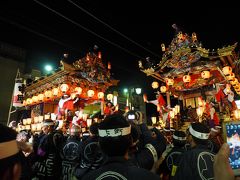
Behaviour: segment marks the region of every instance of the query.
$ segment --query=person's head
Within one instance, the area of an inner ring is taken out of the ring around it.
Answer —
[[[178,130],[174,132],[173,137],[173,145],[176,147],[183,147],[186,143],[186,136],[185,132],[181,131],[178,131]]]
[[[111,102],[108,102],[107,105],[108,107],[112,107],[113,106]]]
[[[188,141],[191,145],[191,147],[193,147],[197,145],[206,145],[208,144],[209,132],[210,132],[208,127],[205,125],[201,123],[192,123],[189,127],[189,134],[187,139]]]
[[[16,180],[20,178],[21,170],[21,166],[19,149],[17,145],[16,136],[16,132],[10,128],[1,124],[0,125],[0,178],[3,180]]]
[[[70,136],[73,136],[80,137],[81,130],[80,126],[75,125],[72,125],[71,129],[70,127]]]
[[[52,130],[53,132],[54,122],[51,120],[48,119],[44,121],[42,126],[42,130],[44,134],[47,134],[51,132]]]
[[[24,131],[20,131],[17,135],[16,140],[20,142],[28,142],[29,138],[30,138],[28,132]]]
[[[91,126],[89,128],[90,136],[98,136],[98,131],[99,123],[95,123],[91,124]]]
[[[125,118],[121,115],[117,114],[113,114],[106,117],[99,125],[99,131],[98,129],[99,135],[99,140],[100,146],[102,150],[106,155],[111,157],[116,156],[126,156],[129,149],[132,143],[131,128],[131,127]]]

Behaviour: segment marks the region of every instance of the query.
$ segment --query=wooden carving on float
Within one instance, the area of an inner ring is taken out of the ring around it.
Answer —
[[[149,62],[145,62],[139,61],[139,67],[142,72],[144,72],[147,76],[151,76],[163,82],[170,77],[174,79],[174,83],[169,89],[169,91],[174,92],[179,92],[195,90],[202,87],[206,86],[210,86],[217,83],[226,83],[226,78],[222,72],[222,68],[227,65],[230,65],[234,69],[234,62],[238,59],[234,51],[237,45],[237,42],[233,45],[217,49],[218,50],[211,50],[203,48],[201,43],[197,40],[196,33],[192,33],[192,36],[182,32],[177,28],[173,28],[177,30],[173,39],[167,49],[163,43],[161,46],[164,53],[158,64],[153,64],[152,66],[148,66]],[[204,71],[210,71],[210,78],[202,78],[200,74]],[[187,83],[183,82],[183,76],[187,74],[191,76],[191,81]]]
[[[196,39],[195,41],[190,37],[186,34],[182,34],[182,32],[179,32],[175,38],[174,38],[169,46],[166,50],[166,51],[163,55],[163,60],[168,59],[168,63],[166,65],[167,67],[172,68],[177,68],[188,67],[193,63],[200,59],[201,57],[201,55],[199,51],[196,51],[197,47],[201,45],[200,44]]]
[[[105,83],[110,82],[110,71],[106,68],[102,62],[102,59],[94,53],[88,53],[86,57],[82,58],[77,61],[76,60],[73,64],[77,71],[77,75],[80,76],[85,79],[92,83]]]

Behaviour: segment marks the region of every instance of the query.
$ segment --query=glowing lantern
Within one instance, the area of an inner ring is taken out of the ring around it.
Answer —
[[[90,127],[92,124],[92,119],[87,119],[87,127]]]
[[[156,117],[152,117],[151,120],[152,120],[152,124],[156,124],[157,118]]]
[[[108,62],[108,70],[112,69],[111,68],[111,64],[112,63]]]
[[[39,123],[37,125],[37,131],[40,131],[42,127],[42,125],[43,124]]]
[[[238,80],[239,79],[235,78],[231,81],[230,82],[234,87],[237,83],[238,85]]]
[[[180,113],[180,105],[176,105],[175,107],[177,114]]]
[[[210,78],[210,71],[202,71],[201,76],[203,79],[207,79]]]
[[[26,125],[27,123],[27,119],[23,119],[23,125]]]
[[[28,105],[32,104],[32,99],[31,98],[27,98],[26,103]]]
[[[191,81],[191,76],[189,75],[184,75],[183,78],[183,82],[187,83]]]
[[[163,52],[166,50],[164,42],[163,44],[162,42],[161,47]]]
[[[102,92],[98,92],[98,99],[103,99],[104,97],[104,93]]]
[[[232,73],[232,68],[229,66],[225,66],[225,68],[224,66],[222,70],[224,75],[228,75]]]
[[[43,116],[39,116],[38,120],[40,124],[42,121],[43,123]]]
[[[235,90],[238,91],[240,90],[240,88],[239,83],[236,87],[235,85]]]
[[[193,32],[192,35],[192,40],[195,41],[197,40],[197,36],[195,32]]]
[[[82,92],[82,88],[81,87],[77,87],[73,90],[77,93],[75,94],[79,94],[79,96]]]
[[[26,125],[25,128],[26,130],[30,130],[31,128],[31,126],[30,125]]]
[[[108,94],[107,96],[107,100],[112,101],[113,99],[113,94]]]
[[[31,118],[27,118],[27,124],[31,124],[32,120]]]
[[[44,99],[44,95],[42,94],[38,94],[38,99],[39,101],[43,101]]]
[[[62,84],[60,87],[60,89],[62,93],[66,93],[68,91],[69,87],[67,84]]]
[[[160,89],[161,93],[165,93],[167,90],[166,86],[161,86]]]
[[[37,125],[36,124],[32,124],[31,126],[31,130],[34,131],[38,130],[37,129]]]
[[[88,90],[87,93],[88,97],[93,97],[94,95],[94,91],[92,90]]]
[[[39,102],[38,101],[38,96],[33,96],[32,99],[33,103]]]
[[[174,79],[168,78],[166,79],[166,83],[168,86],[172,86],[174,83]]]
[[[34,123],[38,123],[39,121],[39,117],[37,116],[35,117],[34,118]]]
[[[76,97],[76,93],[71,93],[71,99],[74,99]]]
[[[53,96],[57,96],[58,95],[59,89],[57,88],[53,88],[52,90],[52,94]]]
[[[237,120],[239,120],[240,118],[240,110],[238,109],[234,111],[234,115]]]
[[[234,80],[235,76],[235,74],[234,73],[230,73],[226,78],[228,78],[226,79],[230,81]]]
[[[155,89],[157,89],[159,87],[159,83],[155,81],[152,83],[152,88]]]
[[[47,99],[50,99],[52,96],[52,91],[48,90],[47,91],[46,90],[44,94]]]

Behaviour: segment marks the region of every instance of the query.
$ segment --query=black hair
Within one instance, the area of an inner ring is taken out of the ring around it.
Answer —
[[[192,128],[193,129],[198,132],[203,133],[208,133],[210,132],[209,128],[205,125],[201,123],[193,123],[191,124]],[[208,143],[208,139],[201,139],[197,138],[192,135],[192,137],[194,141],[197,145],[207,145]]]
[[[99,137],[99,143],[102,150],[106,155],[110,157],[117,156],[124,156],[128,150],[132,143],[132,137],[130,133],[129,135],[114,137]],[[99,129],[113,129],[120,128],[129,127],[129,123],[127,121],[122,115],[117,114],[113,114],[106,117],[99,125]]]
[[[4,177],[4,175],[8,170],[11,173],[13,172],[14,165],[18,163],[20,164],[21,162],[21,156],[20,152],[19,152],[15,154],[9,157],[8,157],[1,159],[0,160],[0,177]],[[16,138],[17,132],[12,129],[2,124],[0,124],[0,143],[8,142],[9,141],[16,140]],[[13,179],[13,175],[14,174],[9,174],[7,178],[9,179]]]
[[[180,140],[182,141],[178,140],[177,140],[173,138],[173,145],[176,147],[184,147],[185,143],[186,145],[186,140]],[[174,134],[175,136],[185,138],[183,137],[187,137],[186,136],[185,132],[181,131],[175,131]]]
[[[91,124],[91,126],[89,128],[89,132],[90,130],[91,134],[98,136],[98,131],[99,123],[95,123]]]

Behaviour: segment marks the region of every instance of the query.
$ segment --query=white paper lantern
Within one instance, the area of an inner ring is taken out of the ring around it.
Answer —
[[[183,78],[183,82],[187,83],[191,81],[191,76],[189,75],[184,75]]]
[[[46,90],[44,94],[47,99],[50,99],[52,96],[52,91],[50,90]]]
[[[202,71],[201,76],[203,79],[207,79],[210,78],[210,71]]]
[[[52,91],[53,96],[58,96],[59,90],[58,88],[53,88]]]
[[[73,90],[77,93],[75,94],[79,94],[79,96],[82,92],[82,88],[81,87],[77,87]]]
[[[229,66],[225,66],[225,68],[224,66],[222,70],[224,75],[228,75],[232,73],[232,68]]]
[[[239,79],[235,78],[231,81],[229,82],[234,86],[238,84],[238,80]]]
[[[168,86],[172,86],[174,83],[174,79],[170,78],[168,78],[166,79],[166,83]]]
[[[44,94],[38,94],[38,99],[39,101],[43,101],[44,99]]]
[[[68,91],[69,87],[67,84],[62,84],[60,87],[60,89],[62,93],[66,93]]]
[[[161,93],[165,93],[167,90],[166,86],[161,86],[160,89]]]
[[[38,96],[33,96],[32,99],[33,103],[37,103],[38,101]]]
[[[112,101],[113,99],[113,94],[108,94],[107,96],[107,100]]]
[[[87,93],[88,97],[93,97],[95,93],[94,92],[93,90],[88,90]]]
[[[98,99],[103,99],[104,97],[104,93],[102,92],[98,92]]]
[[[226,78],[228,78],[226,79],[230,81],[233,80],[235,78],[235,74],[234,73],[230,73]]]
[[[153,82],[152,83],[152,87],[153,89],[157,89],[159,87],[159,83],[155,81]]]

